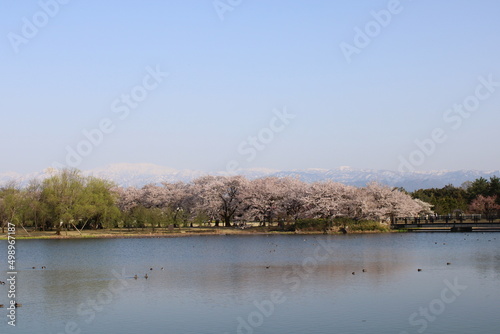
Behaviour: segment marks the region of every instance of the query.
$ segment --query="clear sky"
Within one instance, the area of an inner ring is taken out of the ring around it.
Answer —
[[[0,72],[1,78],[0,171],[34,172],[58,163],[88,169],[115,163],[152,163],[178,169],[218,171],[234,167],[287,169],[352,167],[397,170],[496,169],[500,167],[499,141],[500,106],[500,2],[496,0],[413,0],[389,1],[275,0],[271,1],[229,0],[159,0],[155,1],[109,0],[59,0],[23,1],[0,0]]]

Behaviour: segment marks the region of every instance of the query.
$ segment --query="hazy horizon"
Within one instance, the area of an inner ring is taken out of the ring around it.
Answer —
[[[179,170],[159,165],[135,163],[119,163],[81,171],[81,176],[90,176],[109,180],[122,187],[132,187],[141,188],[148,184],[160,184],[164,182],[173,183],[182,182],[189,183],[195,180],[209,175],[230,177],[238,175],[250,180],[271,177],[285,178],[292,177],[307,183],[334,181],[332,182],[358,187],[364,187],[372,181],[392,187],[401,187],[410,192],[419,189],[441,188],[450,185],[461,188],[465,183],[474,181],[482,177],[488,180],[493,176],[500,177],[500,170],[481,171],[475,170],[445,170],[425,172],[421,171],[400,173],[397,171],[365,169],[357,169],[347,166],[343,166],[333,169],[320,169],[314,168],[298,170],[274,170],[262,168],[254,168],[244,169],[229,173],[225,170],[214,171],[194,170]],[[57,170],[46,169],[32,173],[24,174],[15,172],[7,173],[0,172],[0,186],[15,184],[22,187],[27,185],[34,180],[41,181],[48,177],[54,176]]]
[[[34,173],[51,166],[64,166],[87,170],[118,163],[149,163],[180,170],[229,171],[241,168],[266,168],[279,170],[334,169],[344,166],[360,169],[403,171],[467,170],[491,171],[500,169],[500,157],[495,151],[499,138],[497,126],[499,120],[500,84],[498,32],[500,3],[492,0],[473,1],[344,1],[292,2],[211,1],[89,2],[43,0],[24,2],[1,2],[0,25],[1,42],[0,67],[4,84],[0,106],[3,111],[0,129],[0,152],[3,158],[0,172]]]
[[[319,168],[315,167],[292,169],[277,169],[262,167],[254,167],[242,168],[233,172],[229,172],[225,169],[217,170],[189,169],[178,169],[163,165],[148,163],[127,163],[119,162],[85,169],[75,168],[83,173],[106,172],[112,172],[139,171],[145,174],[162,171],[166,174],[171,173],[190,173],[212,175],[243,175],[250,172],[269,174],[284,172],[323,172],[336,171],[349,173],[362,172],[374,172],[381,173],[386,172],[400,174],[399,170],[364,168],[359,168],[351,166],[339,166],[332,168]],[[486,174],[500,172],[500,168],[495,169],[482,170],[476,169],[451,169],[429,170],[425,171],[421,170],[406,172],[404,170],[402,175],[407,173],[428,175],[446,173],[475,172]],[[30,172],[21,172],[13,170],[0,172],[0,176],[5,176],[9,174],[16,174],[19,176],[26,177],[32,175],[50,174],[61,171],[63,169],[48,166],[45,168]],[[71,169],[71,167],[63,167]]]

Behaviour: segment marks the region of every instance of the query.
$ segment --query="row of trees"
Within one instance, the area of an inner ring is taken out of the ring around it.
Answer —
[[[282,178],[270,177],[253,180],[249,180],[241,176],[225,177],[206,176],[197,179],[190,183],[164,183],[160,185],[147,185],[141,189],[133,188],[118,188],[119,199],[118,206],[129,222],[137,221],[147,209],[156,217],[167,216],[176,223],[180,220],[212,221],[229,226],[235,221],[256,221],[264,224],[291,222],[308,218],[320,218],[328,221],[338,217],[346,217],[358,220],[363,219],[380,221],[403,215],[416,215],[430,212],[430,205],[410,196],[399,190],[373,183],[361,189],[333,182],[320,182],[309,184],[294,178]]]
[[[43,181],[33,180],[24,188],[20,188],[14,183],[9,183],[0,189],[0,217],[2,224],[2,233],[7,222],[20,223],[21,226],[32,226],[39,230],[59,229],[65,225],[71,225],[80,229],[87,227],[96,228],[107,226],[121,217],[121,213],[116,205],[117,196],[113,193],[114,184],[108,181],[92,177],[84,177],[76,170],[65,170],[60,173],[48,178]]]
[[[500,178],[493,176],[488,180],[482,177],[471,182],[466,182],[460,187],[455,187],[452,185],[448,185],[442,188],[422,189],[415,191],[411,194],[413,198],[419,199],[433,205],[433,209],[437,214],[444,215],[451,213],[455,211],[460,211],[466,213],[472,213],[490,215],[499,213],[500,207]]]
[[[294,178],[281,178],[271,177],[249,180],[241,176],[224,177],[218,176],[205,176],[188,183],[172,183],[152,184],[139,188],[121,188],[108,181],[91,177],[83,177],[78,170],[64,170],[40,182],[34,180],[26,187],[22,188],[9,184],[0,189],[0,217],[3,226],[9,221],[43,230],[72,226],[78,229],[108,227],[148,227],[154,228],[171,225],[219,223],[228,226],[236,222],[253,221],[263,225],[276,223],[283,224],[307,218],[319,218],[329,221],[338,217],[383,221],[399,216],[412,216],[431,213],[431,205],[412,197],[403,191],[374,183],[362,188],[353,187],[329,181],[309,184]]]

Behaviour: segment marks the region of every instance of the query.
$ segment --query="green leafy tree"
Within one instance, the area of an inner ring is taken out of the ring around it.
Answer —
[[[496,203],[499,204],[500,204],[500,178],[496,176],[492,176],[490,179],[489,183],[489,187],[488,196],[492,197],[496,197]]]
[[[44,224],[42,223],[49,218],[45,205],[41,201],[42,184],[37,180],[31,180],[27,187],[22,190],[21,212],[22,216],[22,220],[24,225],[31,226],[36,230],[43,229]]]
[[[2,224],[2,233],[5,233],[5,228],[8,222],[14,223],[19,222],[21,207],[22,197],[21,192],[18,186],[13,181],[0,189],[0,217]]]
[[[441,215],[445,215],[454,212],[455,210],[466,211],[468,206],[467,193],[463,188],[454,187],[453,185],[447,185],[447,186],[440,188],[423,189],[417,190],[412,193],[412,197],[423,201],[432,204],[434,212]]]
[[[74,209],[74,213],[78,221],[79,227],[83,229],[88,224],[90,228],[96,229],[97,228],[110,227],[114,226],[114,222],[120,219],[121,214],[116,204],[117,200],[117,196],[112,190],[115,186],[112,182],[92,177],[90,177],[85,179],[84,187],[78,201],[76,203]]]
[[[108,181],[91,177],[84,178],[78,170],[64,170],[57,174],[43,181],[40,199],[49,215],[50,218],[46,220],[45,225],[48,229],[56,227],[59,233],[63,226],[73,226],[80,229],[87,228],[100,228],[112,226],[114,222],[120,219],[121,214],[116,204],[117,199],[115,193],[111,190],[115,185]]]
[[[497,204],[500,204],[499,199],[500,201],[500,180],[497,176],[493,176],[488,180],[482,177],[468,184],[466,189],[467,191],[467,197],[470,205],[472,201],[480,196],[487,197],[491,197],[496,196],[497,200]]]
[[[57,233],[59,234],[63,224],[72,222],[78,220],[77,205],[82,195],[84,187],[84,181],[78,170],[70,170],[66,169],[57,174],[43,181],[41,199],[41,201],[45,204],[51,218],[50,218],[44,223],[47,229],[57,228]]]
[[[156,228],[161,227],[161,222],[165,221],[164,212],[159,208],[147,208],[142,205],[139,205],[130,210],[127,216],[127,220],[129,221],[129,226],[137,227],[143,229],[150,226],[153,233],[156,229]]]
[[[488,180],[482,177],[478,178],[480,179],[477,179],[471,183],[467,189],[467,194],[469,202],[470,202],[476,198],[480,195],[484,196],[488,196],[489,192],[489,184]]]

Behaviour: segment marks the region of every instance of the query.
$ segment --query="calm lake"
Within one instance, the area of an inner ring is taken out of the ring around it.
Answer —
[[[9,326],[6,306],[0,309],[0,327],[2,333],[32,334],[59,333],[271,333],[275,334],[288,333],[498,333],[500,324],[500,233],[409,233],[393,234],[324,236],[279,235],[275,236],[211,236],[155,239],[17,240],[17,262],[16,301],[23,306],[16,309],[16,327]],[[0,281],[7,280],[7,241],[0,241]],[[8,285],[0,285],[0,304],[8,304]]]

